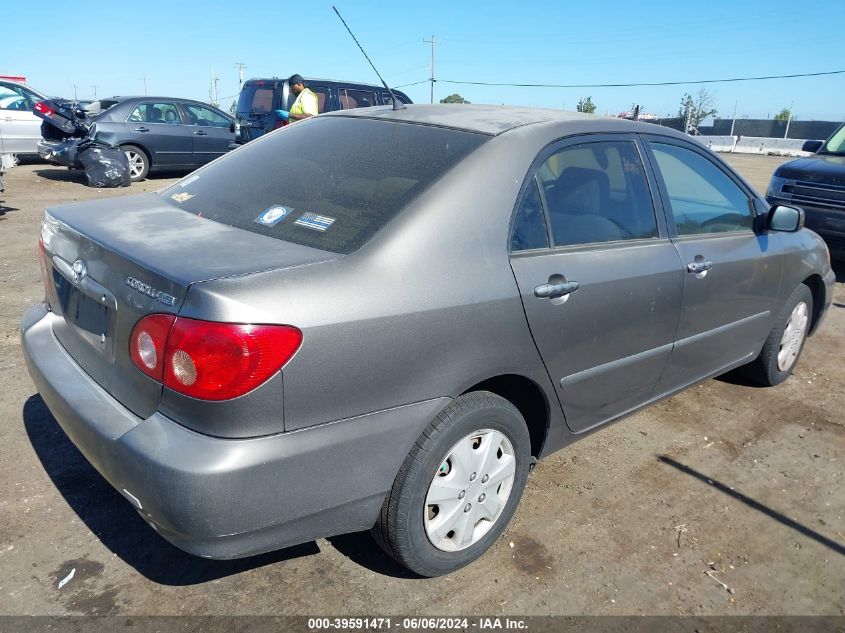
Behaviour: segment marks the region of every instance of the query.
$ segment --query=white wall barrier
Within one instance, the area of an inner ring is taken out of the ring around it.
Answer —
[[[702,135],[691,137],[716,152],[728,152],[767,155],[802,156],[809,156],[810,153],[800,151],[806,139],[791,139],[739,136],[711,136]]]
[[[701,135],[692,137],[715,152],[733,152],[736,144],[738,136],[706,136]]]

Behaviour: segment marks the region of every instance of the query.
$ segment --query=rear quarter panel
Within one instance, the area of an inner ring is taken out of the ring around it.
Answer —
[[[284,370],[284,414],[286,431],[443,396],[457,396],[471,386],[492,376],[515,373],[535,381],[549,397],[553,428],[562,427],[562,416],[547,374],[529,332],[507,253],[508,228],[513,207],[528,166],[544,142],[544,135],[515,134],[490,140],[443,178],[357,252],[334,261],[245,277],[197,284],[190,289],[181,314],[200,318],[254,322],[275,322],[295,325],[303,331],[303,345]]]

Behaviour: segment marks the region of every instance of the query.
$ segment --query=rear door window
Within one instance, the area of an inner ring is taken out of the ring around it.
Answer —
[[[167,124],[177,125],[182,124],[181,117],[175,103],[168,103],[148,102],[139,104],[132,112],[127,119],[130,122],[137,122]]]
[[[228,128],[230,124],[229,120],[220,114],[206,107],[197,104],[183,103],[183,107],[188,118],[187,124],[199,126]]]
[[[482,134],[406,123],[342,117],[321,117],[288,127],[281,133],[270,135],[244,146],[230,156],[205,167],[158,194],[167,203],[203,217],[252,232],[310,247],[345,254],[358,249],[415,198],[490,137]]]
[[[631,141],[609,141],[589,143],[565,148],[549,157],[538,170],[537,175],[543,189],[554,242],[556,246],[564,246],[634,239],[657,238],[658,231],[652,198],[640,156],[635,143]]]
[[[341,88],[339,91],[339,96],[341,108],[345,110],[377,105],[376,93],[372,91],[361,90]]]
[[[549,242],[545,218],[536,179],[532,179],[523,197],[514,220],[511,239],[511,248],[512,252],[545,248],[549,248]]]

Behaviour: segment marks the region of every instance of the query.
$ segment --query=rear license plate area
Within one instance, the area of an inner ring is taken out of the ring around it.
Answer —
[[[115,311],[80,290],[59,272],[54,269],[53,274],[53,281],[63,317],[68,325],[73,327],[77,334],[102,353],[109,353],[111,345],[111,335],[113,331],[115,318]]]

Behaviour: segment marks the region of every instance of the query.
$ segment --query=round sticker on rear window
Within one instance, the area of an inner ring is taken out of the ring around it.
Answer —
[[[255,220],[255,222],[265,226],[274,226],[288,215],[290,211],[286,208],[281,206],[272,206],[259,215]]]

